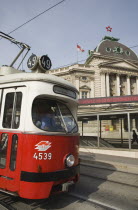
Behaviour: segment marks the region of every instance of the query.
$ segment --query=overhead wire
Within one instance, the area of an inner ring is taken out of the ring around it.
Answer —
[[[35,16],[29,20],[19,26],[13,30],[8,33],[9,34],[13,33],[14,32],[28,23],[40,16],[46,12],[52,9],[65,1],[67,0],[63,0],[61,1],[47,9]],[[138,45],[136,45],[134,46],[128,48],[133,48],[138,47]]]
[[[8,33],[8,35],[14,32],[25,25],[38,17],[48,11],[52,9],[65,1],[67,0],[63,0],[61,1],[47,9],[35,16],[29,20],[19,26],[13,30],[6,34],[2,32],[3,34],[7,35]],[[13,39],[12,36],[11,38]],[[1,37],[0,40],[2,39]],[[18,44],[17,46],[19,47]],[[9,37],[10,37],[10,36],[9,35]]]
[[[8,33],[8,35],[14,32],[22,27],[35,19],[47,12],[60,4],[66,1],[67,0],[63,0],[59,2],[45,10],[32,18],[27,21],[16,28]],[[68,64],[58,67],[55,68],[62,68],[70,65],[79,64],[77,62]],[[138,45],[136,45],[134,46],[128,48],[133,48],[138,47]],[[85,60],[87,59],[79,61],[78,62],[86,61]]]
[[[136,45],[134,46],[128,48],[133,48],[138,47],[138,45]]]
[[[86,61],[87,58],[76,62],[74,62],[61,66],[57,67],[53,69],[52,70],[60,68],[62,68],[73,65],[78,64],[81,62]]]
[[[86,59],[81,60],[77,62],[72,62],[72,63],[61,66],[54,68],[55,69],[62,68],[73,65],[77,64],[81,62],[86,61],[87,57]],[[128,48],[133,48],[138,47],[138,45],[136,45],[134,46]]]
[[[25,25],[37,18],[50,10],[54,8],[60,4],[66,1],[67,0],[63,0],[59,2],[45,10],[37,15],[30,19],[24,23],[17,27],[13,30],[6,34],[8,34],[8,35],[16,31]],[[17,42],[16,45],[20,48],[19,44]],[[1,37],[0,40],[2,39]],[[24,55],[24,57],[23,60],[25,57]],[[20,64],[19,67],[21,64],[20,62]]]
[[[9,34],[13,33],[14,32],[25,25],[37,18],[43,14],[47,12],[60,4],[66,1],[67,0],[63,0],[59,2],[45,10],[32,18],[19,26],[13,30],[8,33]]]

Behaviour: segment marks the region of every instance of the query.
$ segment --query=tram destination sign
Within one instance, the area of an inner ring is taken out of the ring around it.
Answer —
[[[37,70],[35,69],[39,68],[43,71],[45,71],[50,70],[50,69],[52,65],[52,63],[50,59],[47,55],[42,55],[44,56],[39,57],[34,54],[32,54],[28,60],[27,63],[27,67],[32,70]]]
[[[58,87],[60,86],[55,85],[53,89],[53,90],[55,93],[65,95],[70,97],[76,99],[76,93],[74,91],[67,89],[63,87]]]
[[[138,95],[135,95],[131,96],[123,96],[107,97],[93,98],[79,99],[79,105],[88,105],[101,104],[105,104],[120,103],[131,103],[138,102]]]
[[[52,65],[50,58],[46,55],[45,55],[41,56],[41,58],[39,59],[39,63],[40,67],[44,70],[50,70],[50,69]]]
[[[34,54],[32,54],[28,60],[27,63],[27,67],[32,70],[33,69],[36,67],[38,60],[37,56]]]

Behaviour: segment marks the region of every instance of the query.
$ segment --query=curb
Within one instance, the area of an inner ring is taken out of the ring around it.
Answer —
[[[134,151],[130,150],[132,151],[128,150],[118,150],[108,149],[102,148],[102,149],[86,148],[80,147],[79,150],[79,152],[84,152],[92,155],[98,153],[96,154],[110,155],[120,157],[135,158],[137,158],[138,160],[138,150],[132,150]]]
[[[86,165],[91,166],[98,168],[108,169],[114,171],[126,172],[127,173],[138,174],[138,169],[137,165],[133,165],[122,163],[117,162],[105,161],[99,160],[101,161],[96,161],[92,160],[94,161],[88,159],[81,156],[80,157],[80,163],[82,163]]]

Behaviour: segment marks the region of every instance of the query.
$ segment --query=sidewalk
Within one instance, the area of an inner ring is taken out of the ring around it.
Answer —
[[[125,172],[138,174],[138,152],[137,150],[133,151],[120,150],[102,149],[97,149],[84,147],[80,147],[80,155],[81,163],[83,163],[89,165],[93,165],[94,167],[107,168],[111,170],[115,170]]]
[[[97,154],[114,155],[112,156],[131,158],[137,158],[137,162],[138,160],[138,150],[131,150],[121,149],[117,148],[119,149],[113,148],[115,149],[111,148],[112,149],[108,148],[104,148],[98,149],[96,147],[96,149],[90,146],[82,147],[80,145],[80,152],[92,153]]]

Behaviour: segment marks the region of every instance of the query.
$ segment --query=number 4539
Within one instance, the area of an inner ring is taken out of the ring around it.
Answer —
[[[48,158],[48,160],[52,159],[52,153],[35,153],[33,156],[33,158],[40,160],[47,160]]]

